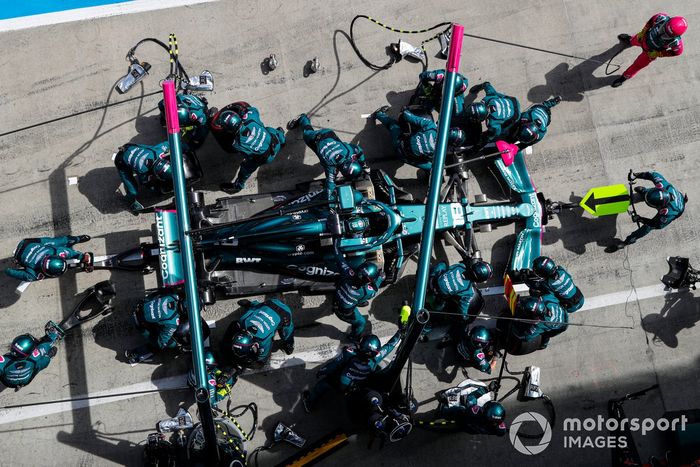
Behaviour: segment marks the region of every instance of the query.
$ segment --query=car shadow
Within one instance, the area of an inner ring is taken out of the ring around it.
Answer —
[[[132,311],[137,302],[147,294],[143,275],[139,272],[110,270],[110,279],[115,285],[116,295],[113,300],[113,312],[106,316],[96,323],[92,330],[96,344],[104,348],[115,350],[115,360],[125,362],[124,351],[135,347],[143,343],[143,339],[133,325]],[[151,230],[113,232],[104,236],[105,244],[105,252],[112,254],[122,252],[137,246],[142,242],[142,238],[151,236]]]
[[[561,226],[547,225],[543,237],[543,245],[552,245],[561,241],[565,249],[581,255],[587,251],[587,245],[593,243],[597,246],[603,248],[608,247],[613,241],[617,234],[617,215],[605,216],[595,218],[585,215],[583,208],[577,208],[563,211],[557,215]],[[578,204],[582,198],[572,193],[569,198],[569,202]]]
[[[618,42],[607,50],[584,61],[579,62],[576,66],[572,67],[567,62],[561,63],[545,74],[545,84],[533,87],[528,92],[528,100],[532,102],[541,102],[553,96],[560,95],[564,101],[581,102],[585,96],[585,92],[611,85],[617,76],[596,77],[592,74],[628,46]]]

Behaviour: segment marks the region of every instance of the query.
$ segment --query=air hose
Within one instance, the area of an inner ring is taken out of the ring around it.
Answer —
[[[356,15],[351,22],[349,34],[351,45],[362,62],[369,68],[375,71],[380,71],[389,69],[395,63],[399,60],[392,56],[388,62],[382,65],[378,65],[368,60],[360,51],[356,44],[355,39],[354,28],[355,24],[358,19],[365,19],[389,31],[404,34],[424,34],[437,29],[442,28],[439,32],[429,38],[424,40],[420,43],[420,47],[423,51],[426,57],[423,63],[424,71],[428,66],[428,56],[425,52],[425,44],[437,38],[441,34],[449,31],[452,24],[451,22],[442,22],[428,28],[417,30],[405,30],[389,26],[367,15]]]

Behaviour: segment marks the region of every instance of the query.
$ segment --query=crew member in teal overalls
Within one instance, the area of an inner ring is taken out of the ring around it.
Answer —
[[[518,124],[520,117],[520,105],[518,100],[514,97],[499,93],[488,81],[470,88],[470,93],[475,94],[482,90],[487,94],[480,102],[472,104],[466,108],[465,114],[467,118],[475,122],[485,122],[487,128],[486,132],[482,133],[477,144],[483,145],[507,138],[512,132],[514,127]]]
[[[530,288],[530,295],[540,295],[548,293],[555,295],[559,300],[562,306],[569,312],[574,312],[580,309],[584,303],[584,297],[581,291],[575,284],[572,277],[564,267],[555,264],[551,258],[544,256],[540,256],[533,261],[533,271],[536,277],[527,277],[525,280],[526,285]]]
[[[34,281],[41,280],[45,277],[58,277],[64,273],[68,267],[66,260],[79,260],[83,269],[90,273],[93,269],[91,253],[84,253],[73,249],[72,245],[89,241],[91,237],[87,235],[72,236],[29,238],[20,241],[14,252],[14,261],[19,267],[9,268],[4,272],[9,276],[22,281]]]
[[[369,168],[366,163],[364,153],[360,146],[341,141],[333,130],[326,128],[314,130],[307,114],[301,114],[293,119],[286,125],[289,130],[302,126],[303,132],[303,138],[307,146],[317,155],[324,170],[326,179],[324,183],[327,199],[334,202],[336,197],[335,190],[338,173],[342,174],[346,181],[352,181],[369,172]]]
[[[63,333],[55,327],[47,324],[45,336],[39,341],[30,334],[24,334],[16,337],[11,344],[10,352],[0,356],[0,382],[8,387],[18,389],[29,384],[40,371],[48,367],[52,358],[57,354],[56,346],[63,337]]]
[[[243,157],[236,180],[232,183],[222,183],[220,187],[225,191],[232,193],[241,191],[252,174],[261,166],[272,162],[286,142],[283,128],[266,127],[261,120],[258,109],[245,102],[236,102],[225,107],[216,113],[210,120],[210,128],[215,138],[225,152],[241,154]]]
[[[229,326],[226,332],[222,343],[221,354],[226,365],[234,365],[242,368],[261,367],[269,360],[274,336],[276,331],[282,340],[282,350],[290,356],[294,348],[294,327],[291,308],[277,298],[263,302],[244,300],[239,301],[244,310],[243,315]]]
[[[426,171],[431,169],[437,141],[437,126],[431,116],[424,117],[416,115],[407,109],[403,110],[397,122],[386,113],[388,107],[383,107],[372,113],[373,117],[384,125],[390,133],[396,154],[403,162]],[[462,145],[466,140],[464,132],[458,128],[451,128],[448,135],[448,144],[456,146]]]
[[[114,162],[126,192],[125,199],[131,211],[136,214],[145,207],[136,199],[139,193],[138,185],[144,186],[155,192],[163,192],[163,186],[172,186],[172,168],[170,162],[170,148],[168,140],[153,146],[129,143],[121,147],[115,157]],[[187,146],[183,144],[183,151],[187,151]]]

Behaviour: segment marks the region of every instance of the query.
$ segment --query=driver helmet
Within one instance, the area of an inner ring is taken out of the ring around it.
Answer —
[[[365,262],[360,265],[357,271],[357,275],[358,279],[361,283],[375,283],[381,274],[381,270],[379,268],[375,263],[371,262]]]
[[[469,334],[470,339],[474,347],[483,347],[487,346],[491,343],[492,339],[492,335],[489,329],[483,326],[477,326],[472,328]]]
[[[538,297],[533,297],[532,296],[519,298],[516,305],[516,312],[521,316],[529,319],[534,318],[540,318],[544,316],[546,311],[545,306],[541,299]]]
[[[56,255],[51,255],[44,258],[41,264],[41,269],[44,275],[48,277],[57,277],[66,272],[67,268],[67,264],[65,260],[61,257]]]
[[[381,343],[379,339],[376,335],[373,334],[362,337],[360,341],[359,346],[359,351],[368,357],[373,358],[377,356],[379,352],[381,347]]]
[[[475,282],[479,283],[487,281],[492,275],[492,269],[489,263],[481,260],[478,260],[471,263],[468,267],[467,278]]]
[[[167,181],[172,179],[172,167],[169,160],[162,158],[160,158],[154,162],[153,168],[153,172],[156,178],[162,181]]]
[[[488,422],[496,426],[500,425],[505,419],[506,413],[505,409],[502,404],[496,401],[489,401],[484,404],[482,408],[484,415]]]
[[[555,276],[557,267],[553,260],[546,256],[538,256],[533,262],[533,271],[538,277],[545,278],[551,278]]]
[[[343,163],[340,167],[340,172],[347,178],[352,179],[360,175],[362,171],[361,165],[357,162],[353,161]]]
[[[657,208],[664,208],[669,204],[670,200],[670,195],[664,190],[657,188],[653,188],[646,191],[645,198],[645,202],[650,206]]]
[[[482,102],[478,102],[470,105],[467,107],[466,112],[467,117],[471,120],[480,122],[485,121],[489,114],[488,108],[486,104]]]
[[[256,342],[252,333],[248,330],[242,330],[233,337],[231,345],[231,349],[234,356],[243,362],[254,362],[258,355],[260,350],[260,344]]]
[[[518,138],[521,143],[530,144],[535,143],[538,139],[538,125],[534,122],[522,122],[518,131]]]
[[[669,19],[666,24],[664,28],[665,35],[670,38],[680,36],[684,34],[688,27],[687,22],[685,18],[680,16],[676,16]]]
[[[10,354],[15,358],[19,359],[23,359],[29,357],[32,353],[35,348],[37,343],[35,339],[32,335],[28,334],[24,334],[19,336],[18,336],[12,341],[10,349]]]
[[[351,234],[360,234],[366,231],[369,227],[369,220],[365,217],[361,217],[352,217],[346,222],[346,226],[348,230]]]

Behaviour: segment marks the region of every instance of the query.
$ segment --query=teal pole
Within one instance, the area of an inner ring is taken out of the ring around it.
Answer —
[[[463,35],[463,25],[453,24],[447,64],[447,71],[442,92],[441,110],[438,125],[437,147],[433,158],[425,218],[422,233],[419,259],[417,269],[415,293],[412,311],[405,335],[397,351],[396,357],[386,372],[378,376],[377,388],[382,389],[391,394],[396,390],[402,370],[409,358],[411,352],[420,335],[429,316],[424,308],[431,256],[432,254],[439,196],[441,190],[445,158],[453,104],[453,97],[461,50]]]
[[[198,290],[192,239],[188,233],[190,229],[190,222],[182,154],[180,140],[175,81],[171,79],[167,79],[162,82],[166,123],[170,149],[175,200],[178,222],[180,248],[185,280],[185,288],[193,363],[196,384],[195,395],[196,400],[205,438],[207,452],[211,466],[219,460],[216,434],[207,386],[207,380],[200,315],[200,302]]]
[[[453,100],[456,78],[459,66],[463,34],[463,25],[453,24],[445,79],[443,84],[441,108],[438,123],[438,134],[435,153],[433,158],[426,210],[426,214],[422,232],[419,259],[417,269],[415,294],[413,304],[414,315],[424,308],[427,285],[434,240],[440,191],[442,186],[446,152],[453,106]]]

